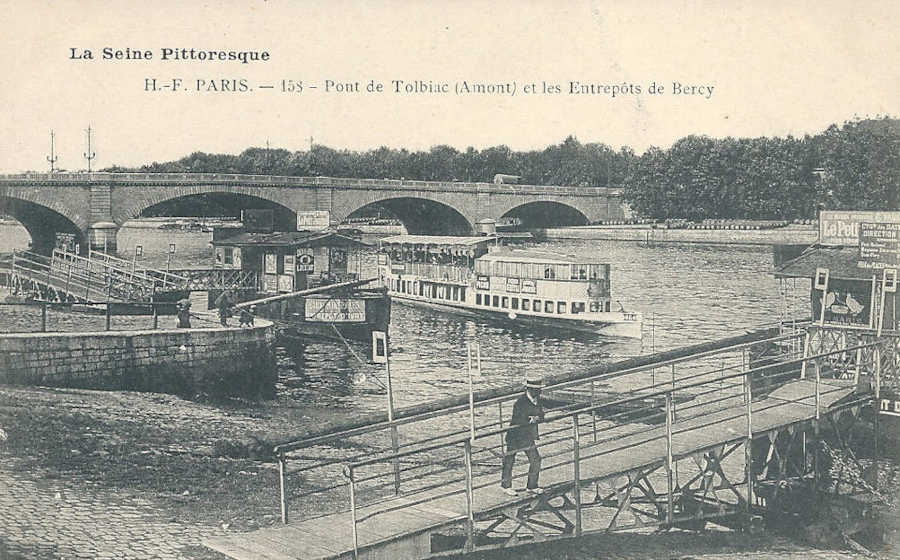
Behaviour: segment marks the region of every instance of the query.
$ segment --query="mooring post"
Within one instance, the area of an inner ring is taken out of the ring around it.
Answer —
[[[667,501],[666,524],[671,526],[673,522],[674,496],[674,485],[673,474],[674,470],[673,447],[673,405],[672,392],[668,391],[665,395],[666,435],[666,465],[667,487]]]
[[[351,513],[353,547],[353,556],[354,560],[358,560],[359,556],[356,511],[355,480],[355,474],[352,466],[347,468],[346,473],[349,479],[349,490]]]
[[[574,486],[573,490],[574,494],[576,515],[575,520],[575,533],[576,537],[582,536],[582,519],[581,496],[580,471],[580,452],[579,419],[577,413],[573,415],[573,458],[574,480]]]
[[[286,490],[286,481],[285,477],[286,473],[286,459],[284,451],[279,450],[278,459],[280,493],[280,501],[281,515],[283,524],[288,524],[288,514]],[[353,499],[353,494],[351,489],[351,502]]]
[[[466,535],[465,552],[472,552],[474,549],[474,514],[473,485],[472,460],[472,444],[471,440],[464,440],[464,457],[465,467],[466,489],[467,518],[466,525]]]

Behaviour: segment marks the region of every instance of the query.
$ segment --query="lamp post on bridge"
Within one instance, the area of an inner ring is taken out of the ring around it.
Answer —
[[[50,131],[51,147],[50,154],[47,158],[47,160],[50,164],[50,173],[55,173],[55,164],[58,160],[58,156],[55,156],[54,149],[54,140],[55,134],[53,130]]]
[[[96,157],[96,153],[91,151],[91,129],[90,125],[86,130],[87,138],[87,151],[83,155],[88,163],[88,173],[92,172],[91,171],[91,161]]]

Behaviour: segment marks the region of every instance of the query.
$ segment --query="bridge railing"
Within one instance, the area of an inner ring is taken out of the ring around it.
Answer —
[[[534,185],[485,182],[457,181],[432,181],[397,179],[348,178],[318,176],[314,177],[276,176],[249,174],[202,173],[66,173],[33,173],[0,175],[0,184],[26,181],[35,182],[71,184],[87,183],[136,184],[224,183],[230,184],[276,186],[322,186],[340,188],[393,189],[487,192],[501,192],[513,194],[533,193],[596,196],[600,194],[607,196],[621,196],[621,188],[580,186]]]
[[[378,454],[400,452],[452,440],[475,430],[476,434],[507,425],[512,409],[512,402],[522,393],[515,391],[488,398],[476,396],[471,412],[466,404],[440,405],[406,417],[397,416],[394,422],[378,421],[339,431],[282,443],[275,448],[279,461],[283,519],[287,519],[289,501],[308,509],[347,484],[341,473],[342,464]],[[601,402],[616,400],[618,393],[605,387],[643,386],[643,380],[651,379],[651,387],[665,381],[673,386],[690,378],[716,380],[728,373],[748,368],[751,362],[756,366],[776,364],[785,359],[783,345],[802,334],[790,334],[745,342],[653,363],[551,384],[543,390],[548,403],[558,408],[591,406]],[[315,459],[317,449],[337,442],[345,449],[360,449],[358,453],[338,452],[326,460]],[[392,465],[394,490],[398,491],[403,482],[403,465]],[[301,478],[306,482],[315,481],[315,489],[302,490],[290,481]],[[502,449],[505,444],[501,436],[496,436],[496,445]],[[642,390],[652,394],[652,387]],[[685,389],[680,396],[686,395],[690,390]],[[489,356],[484,362],[492,363]]]
[[[706,373],[693,374],[674,383],[652,383],[635,389],[610,402],[564,407],[549,414],[541,423],[541,436],[535,445],[542,457],[541,472],[565,466],[569,475],[557,497],[563,497],[575,513],[574,525],[562,531],[582,535],[582,489],[608,479],[629,478],[624,484],[615,482],[604,491],[597,484],[594,504],[618,509],[604,530],[624,530],[652,526],[670,526],[679,521],[697,521],[697,512],[675,508],[685,489],[697,483],[714,506],[703,515],[714,516],[741,509],[749,516],[756,501],[754,490],[757,475],[768,476],[770,462],[784,462],[779,455],[753,462],[754,417],[764,416],[769,409],[791,405],[806,409],[817,420],[825,414],[830,394],[846,394],[846,386],[836,371],[826,379],[827,368],[817,367],[811,390],[767,400],[772,389],[801,378],[802,365],[813,362],[821,365],[843,352],[879,349],[881,342],[869,343],[724,373],[712,378]],[[490,507],[500,508],[495,489],[501,481],[500,461],[511,454],[494,441],[513,428],[502,426],[413,449],[362,458],[345,466],[355,557],[359,555],[359,531],[373,518],[426,503],[466,523],[466,552],[474,550],[476,514]],[[701,432],[722,424],[732,425],[723,441],[705,439]],[[677,474],[676,461],[693,458],[699,466],[699,474]],[[638,494],[646,510],[634,510],[630,504],[632,494]],[[731,460],[737,465],[724,466],[734,451],[742,446],[746,453]],[[512,472],[512,481],[520,481],[528,475],[523,467]],[[841,406],[852,406],[872,399],[864,394]],[[723,481],[719,487],[705,481],[706,477],[720,475]],[[396,487],[395,471],[401,465],[400,489]],[[623,460],[623,456],[639,453],[636,461]],[[542,502],[549,511],[556,511],[549,501]],[[628,470],[617,470],[617,463]]]

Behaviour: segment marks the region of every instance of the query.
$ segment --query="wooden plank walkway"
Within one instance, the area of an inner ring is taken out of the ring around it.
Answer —
[[[430,554],[430,533],[435,529],[465,520],[467,510],[464,484],[458,482],[409,496],[395,498],[357,509],[357,519],[364,519],[357,526],[360,556],[366,558],[421,558]],[[348,559],[353,557],[352,519],[349,511],[297,521],[242,534],[205,541],[206,546],[238,560],[263,559]],[[664,426],[649,428],[615,440],[582,447],[580,470],[581,482],[587,483],[656,464],[666,455],[666,434]],[[673,454],[677,459],[720,445],[743,440],[746,433],[745,406],[736,406],[674,423]],[[815,415],[815,383],[806,379],[787,384],[752,405],[753,434],[761,434],[782,426],[813,419]],[[501,492],[498,473],[474,477],[474,509],[476,517],[519,504],[526,504],[536,499],[528,494],[513,497]],[[541,475],[542,487],[571,486],[574,479],[573,464],[569,458],[566,463],[543,468]],[[820,406],[824,410],[853,392],[853,388],[837,382],[829,386],[824,380],[821,385]]]

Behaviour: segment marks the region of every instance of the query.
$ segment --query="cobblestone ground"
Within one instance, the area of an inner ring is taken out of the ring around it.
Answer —
[[[174,523],[166,511],[147,499],[84,487],[77,488],[63,479],[47,480],[17,472],[15,460],[1,458],[0,463],[0,560],[137,559],[199,559],[208,560],[225,558],[199,545],[203,538],[226,532],[219,528]]]

